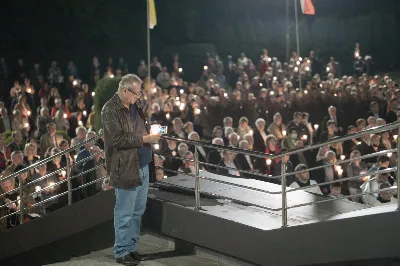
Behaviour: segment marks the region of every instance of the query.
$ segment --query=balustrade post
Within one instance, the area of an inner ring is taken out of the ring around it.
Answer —
[[[281,173],[281,178],[282,196],[282,227],[287,227],[287,203],[286,184],[286,164],[283,160],[284,157],[282,157],[281,160],[282,164]]]

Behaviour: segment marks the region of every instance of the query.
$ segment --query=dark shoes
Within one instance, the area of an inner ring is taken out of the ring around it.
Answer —
[[[139,264],[139,260],[136,259],[129,254],[124,256],[120,258],[115,259],[117,260],[115,261],[120,264],[130,266],[134,266]]]
[[[146,255],[139,254],[139,253],[135,251],[135,252],[130,253],[130,256],[134,258],[135,260],[139,261],[143,261],[148,260],[149,257]]]

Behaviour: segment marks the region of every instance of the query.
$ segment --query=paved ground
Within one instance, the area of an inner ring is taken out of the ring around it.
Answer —
[[[168,239],[149,234],[141,235],[138,251],[145,254],[152,254],[152,260],[141,262],[140,265],[147,266],[190,266],[235,266],[239,266],[251,265],[226,256],[222,255],[206,250],[200,248],[196,248],[196,255],[180,256],[173,252],[174,248],[174,243]],[[104,250],[99,251],[80,257],[73,258],[69,261],[53,264],[48,265],[67,266],[102,266],[121,265],[114,262],[112,247]]]

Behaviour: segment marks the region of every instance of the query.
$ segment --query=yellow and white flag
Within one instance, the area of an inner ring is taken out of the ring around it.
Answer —
[[[302,13],[308,15],[315,15],[315,8],[313,4],[312,0],[300,0],[301,5]]]
[[[157,25],[157,21],[156,10],[154,0],[148,0],[149,16],[149,28],[152,29]]]

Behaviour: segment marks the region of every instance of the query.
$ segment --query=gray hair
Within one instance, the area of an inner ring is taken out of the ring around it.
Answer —
[[[278,116],[281,117],[283,116],[278,112],[274,114],[273,118],[274,122],[275,120]]]
[[[215,138],[212,140],[212,144],[217,145],[218,140],[220,143],[222,143],[222,146],[224,142],[222,138]]]
[[[182,158],[183,156],[183,159],[186,159],[187,156],[193,156],[193,153],[191,151],[187,151],[183,154]]]
[[[255,122],[256,127],[259,123],[264,123],[264,126],[266,124],[265,120],[262,118],[258,118]]]
[[[249,142],[246,140],[241,140],[238,145],[239,148],[242,149],[243,149],[244,145],[247,145],[245,144],[249,145]]]
[[[187,144],[185,143],[180,143],[178,146],[178,150],[182,149],[182,147],[184,147],[188,148]]]
[[[133,74],[128,74],[124,76],[120,79],[118,90],[127,89],[133,90],[133,83],[137,83],[140,84],[144,83],[142,81],[137,75]]]
[[[360,157],[361,156],[361,152],[357,150],[353,150],[350,155],[350,159],[355,159],[353,158]]]
[[[86,134],[86,140],[90,139],[98,135],[96,133],[95,131],[88,131]]]
[[[232,117],[225,117],[223,120],[224,125],[229,119],[232,123],[233,121]]]
[[[197,135],[199,138],[200,138],[198,133],[194,131],[190,133],[189,132],[188,139],[191,140],[192,140],[193,136]]]

